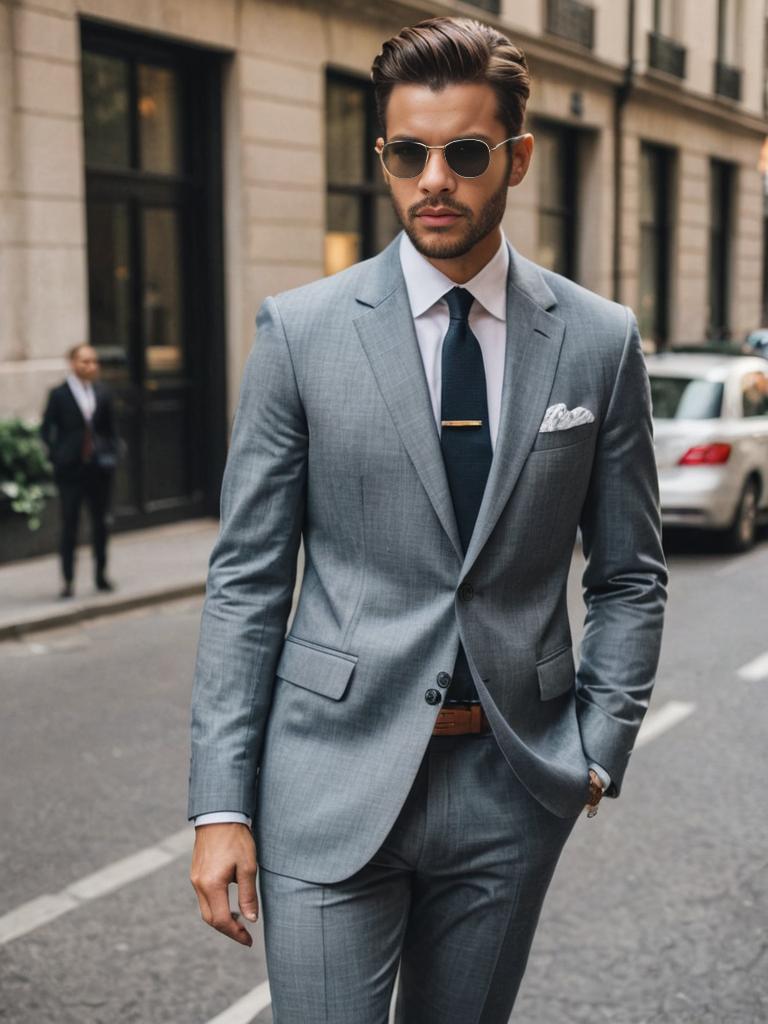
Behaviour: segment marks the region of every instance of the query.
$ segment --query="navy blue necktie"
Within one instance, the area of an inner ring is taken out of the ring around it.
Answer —
[[[461,542],[466,553],[478,514],[491,465],[492,451],[488,418],[486,379],[480,346],[468,323],[469,312],[474,299],[468,291],[455,286],[445,296],[449,309],[450,319],[442,350],[441,446]],[[446,695],[446,701],[478,701],[478,696],[469,669],[464,651],[460,644],[452,682]]]

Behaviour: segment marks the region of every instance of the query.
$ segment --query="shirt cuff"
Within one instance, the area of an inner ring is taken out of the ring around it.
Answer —
[[[594,771],[603,786],[603,792],[605,793],[611,785],[611,778],[604,768],[595,763],[590,763],[589,768]]]
[[[241,823],[246,825],[251,829],[252,819],[241,812],[227,811],[205,813],[197,816],[192,819],[195,827],[207,824],[220,823]]]

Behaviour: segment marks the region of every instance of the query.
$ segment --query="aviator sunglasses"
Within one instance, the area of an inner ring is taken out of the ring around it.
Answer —
[[[457,139],[441,146],[428,146],[421,142],[410,140],[401,140],[385,143],[381,148],[375,147],[385,168],[393,177],[407,179],[421,174],[425,168],[430,150],[437,149],[442,150],[447,164],[454,173],[463,178],[473,178],[481,176],[489,167],[492,152],[509,142],[515,143],[525,136],[519,135],[504,140],[492,147],[482,140],[473,138]]]

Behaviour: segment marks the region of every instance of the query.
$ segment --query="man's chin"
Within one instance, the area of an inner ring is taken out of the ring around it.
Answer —
[[[425,257],[435,259],[452,259],[466,255],[473,247],[475,243],[471,236],[471,231],[466,230],[457,236],[455,232],[456,224],[443,227],[427,227],[417,224],[407,228],[407,233],[415,248]]]

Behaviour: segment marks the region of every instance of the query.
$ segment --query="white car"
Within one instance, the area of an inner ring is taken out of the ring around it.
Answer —
[[[723,530],[727,547],[735,551],[747,550],[754,544],[757,521],[768,509],[768,364],[760,357],[672,351],[646,357],[652,396],[656,454],[663,525]]]

